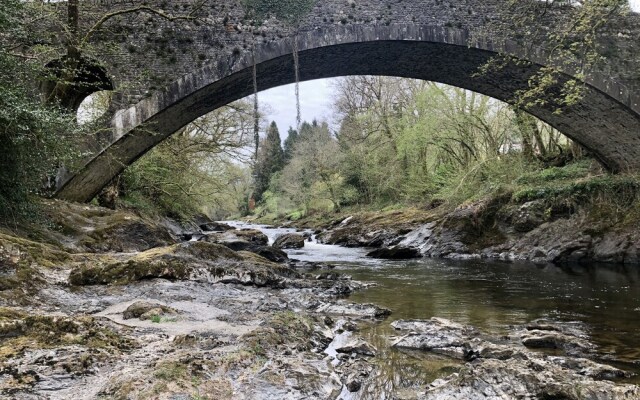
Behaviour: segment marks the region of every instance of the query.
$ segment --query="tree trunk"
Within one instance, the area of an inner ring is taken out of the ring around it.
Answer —
[[[532,117],[525,112],[519,109],[514,109],[516,119],[516,123],[519,129],[521,135],[522,145],[522,151],[524,156],[528,159],[532,159],[535,157],[532,143],[532,139],[536,136],[534,132],[538,129]]]

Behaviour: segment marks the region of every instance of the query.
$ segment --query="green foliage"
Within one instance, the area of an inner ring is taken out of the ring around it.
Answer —
[[[237,213],[245,205],[249,190],[250,177],[247,169],[238,164],[235,160],[243,160],[243,149],[247,144],[251,127],[251,104],[240,102],[231,106],[220,109],[192,123],[184,132],[174,135],[148,153],[125,171],[120,184],[125,204],[150,214],[168,215],[180,220],[186,220],[197,214],[205,213],[215,218],[223,218]]]
[[[345,116],[339,135],[347,164],[344,170],[345,178],[361,195],[359,201],[366,204],[417,203],[453,196],[457,199],[465,196],[466,182],[475,182],[483,179],[485,169],[518,139],[511,111],[506,105],[477,94],[442,85],[391,78],[369,77],[347,78],[341,85],[338,105]]]
[[[545,107],[553,109],[555,113],[561,113],[563,109],[579,102],[584,96],[586,78],[606,61],[605,53],[609,50],[605,41],[599,40],[601,34],[611,29],[617,30],[614,24],[624,18],[629,11],[629,0],[581,0],[578,5],[571,5],[575,2],[505,0],[504,9],[508,11],[508,25],[502,21],[488,24],[482,32],[475,32],[481,36],[491,36],[517,38],[525,52],[536,52],[534,59],[543,59],[544,66],[530,77],[526,88],[517,91],[513,99],[519,108]],[[482,74],[492,70],[500,70],[509,65],[525,65],[529,62],[502,55],[493,59],[479,71]],[[555,20],[552,29],[546,24],[540,23],[544,14],[554,14]],[[530,43],[538,43],[542,40],[547,42],[543,45],[531,47]],[[574,76],[569,80],[564,72],[569,72]]]
[[[550,183],[543,185],[528,186],[513,194],[513,199],[518,202],[522,202],[543,199],[549,199],[570,198],[574,201],[579,202],[583,202],[602,195],[612,198],[616,198],[629,203],[637,201],[640,193],[640,181],[637,176],[629,175],[612,175],[606,174],[601,176],[587,177],[583,179],[575,180],[561,181],[554,184]]]
[[[280,20],[290,24],[294,24],[298,22],[312,10],[316,0],[243,0],[243,5],[251,18],[263,20],[272,16]]]
[[[63,164],[70,165],[78,155],[74,150],[79,132],[72,117],[56,107],[48,107],[41,104],[36,92],[36,87],[31,86],[44,73],[38,65],[11,53],[0,49],[0,139],[0,218],[17,218],[30,214],[33,208],[30,197],[41,193],[47,177],[55,172],[57,167]],[[23,3],[11,0],[0,4],[0,44],[2,48],[26,35],[21,23],[22,19]]]
[[[535,185],[548,186],[553,182],[575,180],[587,175],[592,168],[590,161],[582,161],[563,167],[544,168],[545,162],[569,159],[569,142],[556,131],[529,115],[488,97],[448,86],[396,78],[372,77],[352,77],[341,80],[337,87],[336,107],[342,118],[340,129],[334,136],[326,124],[302,123],[299,134],[287,141],[290,154],[281,173],[272,175],[269,188],[255,213],[260,217],[271,220],[284,216],[295,219],[317,212],[339,211],[343,207],[384,209],[388,206],[396,207],[419,204],[428,206],[439,205],[450,208],[486,197],[505,197]]]
[[[293,155],[290,161],[283,170],[279,186],[280,191],[288,197],[293,203],[307,211],[313,206],[338,211],[343,203],[351,193],[342,173],[341,169],[342,157],[337,140],[332,136],[326,123],[320,124],[302,124],[301,133],[293,147]]]
[[[258,151],[256,162],[254,168],[255,186],[254,197],[257,202],[261,200],[264,192],[268,189],[270,180],[273,175],[282,169],[284,162],[284,154],[281,145],[281,141],[278,128],[276,123],[272,122],[267,130],[266,137],[260,141]]]
[[[512,201],[518,203],[530,201],[543,201],[551,209],[557,208],[574,210],[581,208],[587,211],[587,215],[594,222],[594,226],[601,225],[614,225],[637,224],[640,219],[640,176],[632,174],[615,175],[604,172],[599,168],[594,166],[594,161],[583,160],[559,168],[555,167],[539,170],[522,176],[516,180],[516,187],[513,191]]]
[[[288,131],[288,135],[284,142],[284,146],[283,159],[285,164],[289,162],[293,156],[293,151],[294,145],[298,138],[298,132],[291,127],[290,127]]]
[[[564,167],[552,167],[523,174],[523,175],[517,178],[516,183],[520,185],[533,185],[562,180],[573,180],[587,176],[592,168],[592,161],[586,159],[568,165]]]
[[[540,168],[539,164],[531,163],[520,155],[509,155],[490,159],[466,169],[460,169],[454,168],[442,171],[438,178],[440,182],[440,188],[432,197],[444,202],[449,208],[453,208],[461,204],[481,199],[487,197],[493,197],[514,191],[518,187],[513,184],[520,176],[534,169]]]

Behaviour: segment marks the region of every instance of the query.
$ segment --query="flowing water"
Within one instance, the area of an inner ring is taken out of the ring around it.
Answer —
[[[382,363],[381,371],[374,384],[350,398],[387,398],[447,374],[456,367],[456,362],[448,359],[389,349],[387,338],[395,333],[389,324],[398,319],[441,317],[476,327],[482,331],[497,335],[504,334],[514,327],[541,318],[562,322],[579,322],[585,324],[592,342],[598,346],[598,351],[608,363],[640,374],[640,268],[636,266],[604,265],[562,267],[474,260],[461,261],[430,259],[403,261],[374,260],[365,256],[367,250],[325,245],[313,241],[307,243],[303,249],[288,251],[290,258],[334,264],[337,270],[358,280],[377,283],[374,287],[350,295],[350,301],[374,304],[391,309],[393,313],[387,320],[366,327],[360,333],[380,350],[375,362]],[[258,228],[265,232],[272,242],[276,236],[294,230],[233,223],[237,226]],[[640,383],[637,377],[629,382]]]

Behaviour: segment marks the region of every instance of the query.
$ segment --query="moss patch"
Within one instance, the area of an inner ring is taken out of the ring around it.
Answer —
[[[44,271],[48,269],[61,269],[71,261],[71,255],[51,245],[36,242],[4,233],[0,233],[0,296],[14,304],[27,304],[32,301],[31,296],[40,287],[45,284]]]
[[[88,262],[72,271],[69,280],[72,285],[119,284],[124,284],[145,279],[162,278],[172,280],[191,280],[215,282],[225,276],[236,277],[239,283],[253,283],[257,285],[268,285],[276,281],[283,276],[296,276],[295,272],[288,267],[271,262],[255,254],[246,252],[236,252],[222,245],[204,242],[189,242],[182,244],[152,249],[135,255],[125,261],[108,262],[104,264]]]
[[[60,267],[66,262],[70,260],[71,256],[66,252],[55,246],[37,242],[0,232],[0,263],[4,262],[14,264],[27,264],[36,263],[44,267],[53,268]]]
[[[23,312],[7,308],[0,308],[0,338],[5,338],[0,343],[0,361],[14,357],[29,349],[38,349],[45,348],[50,349],[70,345],[78,345],[93,349],[126,350],[134,347],[135,343],[119,334],[108,326],[101,324],[99,320],[91,317],[83,317],[77,318],[43,315],[25,315]]]
[[[275,352],[280,350],[287,345],[295,347],[299,351],[306,351],[311,350],[311,345],[309,341],[312,336],[314,330],[313,325],[313,321],[307,316],[289,311],[285,311],[273,315],[264,325],[241,338],[243,344],[256,355],[265,356],[270,352]]]

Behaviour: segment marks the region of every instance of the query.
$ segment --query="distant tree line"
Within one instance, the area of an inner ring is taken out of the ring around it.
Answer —
[[[338,130],[332,133],[327,123],[302,123],[299,133],[291,127],[283,148],[276,123],[272,123],[260,143],[258,158],[254,166],[254,197],[259,203],[257,214],[301,216],[314,211],[340,211],[344,206],[379,207],[396,204],[410,205],[448,202],[454,204],[487,191],[486,184],[505,187],[521,173],[548,165],[560,165],[582,155],[580,148],[557,131],[523,111],[491,98],[461,89],[429,82],[397,78],[362,76],[341,78],[335,87],[334,109],[341,122]]]

